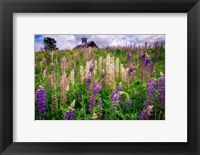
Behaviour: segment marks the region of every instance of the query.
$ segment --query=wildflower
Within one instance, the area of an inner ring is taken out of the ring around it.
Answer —
[[[54,90],[56,87],[56,75],[54,69],[52,72],[51,84]]]
[[[147,54],[143,53],[139,56],[140,61],[140,65],[141,75],[141,79],[143,82],[145,75],[144,69],[145,65],[146,55]]]
[[[80,78],[82,85],[83,83],[85,78],[83,66],[81,64],[80,69]]]
[[[131,62],[132,60],[132,53],[129,53],[127,57],[127,62]]]
[[[47,77],[46,76],[46,68],[43,72],[43,78]]]
[[[67,83],[66,78],[66,74],[63,74],[62,77],[60,85],[61,91],[61,100],[62,104],[65,104],[67,100],[66,95],[66,81]]]
[[[120,71],[119,64],[120,66],[119,58],[116,58],[116,63],[115,67],[116,71],[115,74],[116,72],[116,78],[120,77],[119,76]]]
[[[94,70],[94,65],[93,61],[90,61],[89,70],[92,74]]]
[[[74,69],[71,70],[73,71],[71,71],[69,76],[70,80],[70,82],[72,85],[73,87],[75,83],[74,76],[75,72],[74,74]]]
[[[97,61],[95,59],[94,64],[94,75],[96,75],[97,71],[97,66],[98,68],[97,63]]]
[[[40,61],[40,65],[43,71],[45,68],[46,63],[47,65],[47,61],[45,57],[43,57],[41,63]]]
[[[143,52],[140,56],[140,63],[143,64],[144,64],[144,63],[146,59],[146,54],[144,53]]]
[[[145,106],[143,109],[139,117],[139,120],[151,120],[152,119],[153,111],[153,105],[151,106],[149,106],[145,108]]]
[[[46,112],[47,111],[46,106],[46,91],[45,90],[41,85],[38,90],[36,92],[36,105],[38,112],[42,115],[44,115]]]
[[[104,69],[102,71],[101,78],[102,80],[105,76],[105,72]]]
[[[111,58],[110,67],[110,85],[113,87],[115,87],[115,68],[114,61],[114,57]]]
[[[146,63],[146,69],[147,75],[146,73],[147,77],[148,79],[150,75],[150,68],[151,70],[150,65],[151,62],[150,57],[146,57],[146,61],[145,59]]]
[[[57,112],[58,106],[57,95],[55,89],[52,94],[52,112],[55,113]]]
[[[126,70],[123,65],[124,64],[120,64],[121,75],[122,81],[126,82]]]
[[[131,53],[129,53],[127,57],[128,66],[130,67],[131,61],[132,61],[132,57],[133,57]]]
[[[140,114],[139,116],[139,120],[144,120],[146,111],[145,107]]]
[[[159,96],[158,94],[159,104],[161,105],[159,105],[163,110],[165,107],[165,77],[160,77],[158,81],[158,90]]]
[[[99,111],[97,114],[99,118],[101,118],[103,114],[102,111],[102,99],[100,98],[97,103]]]
[[[92,119],[95,120],[99,117],[98,116],[96,113],[93,113]]]
[[[85,75],[87,75],[89,71],[90,61],[87,61],[86,64],[85,71]],[[85,78],[87,78],[86,76]]]
[[[65,113],[65,120],[73,120],[74,116],[74,113],[71,109],[69,110]]]
[[[65,113],[64,118],[66,120],[73,120],[74,118],[74,110],[75,104],[75,100],[73,100],[73,101],[68,109],[69,110]]]
[[[116,94],[116,91],[113,91],[111,95],[112,105],[113,108],[116,109],[118,104],[120,100],[120,96],[117,92]]]
[[[89,111],[92,112],[94,107],[96,104],[96,97],[99,92],[101,87],[99,83],[97,81],[94,85],[94,88],[92,93],[90,99]]]
[[[100,84],[96,82],[94,85],[93,94],[97,95],[100,90]]]
[[[126,106],[129,107],[131,105],[131,101],[132,100],[128,99],[126,101]]]
[[[134,70],[134,67],[133,69],[132,67],[128,69],[126,76],[126,82],[127,88],[128,88],[131,75],[131,74]]]
[[[67,67],[67,64],[65,56],[61,61],[61,68],[62,74],[64,74]]]
[[[152,105],[154,101],[155,97],[156,85],[155,81],[151,80],[149,80],[147,84],[147,94],[146,105]]]
[[[122,91],[123,89],[122,88],[122,84],[120,83],[119,82],[118,91]]]
[[[88,72],[87,79],[86,87],[87,91],[88,92],[89,92],[91,85],[92,79],[91,72]]]
[[[47,82],[48,88],[51,88],[52,84],[51,83],[51,77],[48,77],[48,81]]]
[[[53,60],[54,56],[53,58],[54,54],[55,53],[51,52],[51,61],[53,64]]]
[[[98,64],[99,62],[98,66],[100,72],[102,69],[102,61],[103,61],[102,57],[99,57],[99,58]]]
[[[158,51],[156,51],[154,56],[153,59],[151,67],[152,67],[151,69],[152,71],[157,61],[160,54],[160,52]]]
[[[132,72],[132,76],[135,77],[136,75],[136,64],[133,64],[132,67],[134,70]]]

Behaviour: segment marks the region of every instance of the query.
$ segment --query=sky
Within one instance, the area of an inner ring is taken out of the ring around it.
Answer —
[[[49,37],[53,38],[58,42],[56,43],[57,47],[61,50],[66,49],[73,49],[76,45],[81,44],[81,38],[84,37],[88,38],[88,42],[90,41],[94,41],[97,45],[97,46],[101,48],[109,46],[123,46],[135,44],[136,46],[141,45],[142,45],[146,42],[150,43],[150,44],[154,43],[158,41],[161,42],[165,42],[165,35],[92,35],[88,34],[80,35],[54,35],[56,34],[50,35],[38,34],[36,35],[35,36],[35,41],[34,48],[36,52],[42,50],[40,49],[44,47],[44,45],[43,41],[45,37]]]

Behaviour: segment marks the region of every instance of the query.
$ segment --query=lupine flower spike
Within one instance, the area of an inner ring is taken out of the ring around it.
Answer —
[[[67,67],[67,64],[65,56],[61,61],[61,68],[62,74],[64,74]]]
[[[145,105],[147,106],[152,105],[153,105],[155,97],[156,88],[156,84],[154,80],[149,80],[147,84],[147,97]]]
[[[144,53],[142,53],[139,58],[140,58],[140,66],[141,76],[141,80],[144,81],[145,73],[145,69],[144,71],[145,66],[146,54]]]
[[[153,113],[153,105],[151,106],[149,106],[145,108],[144,106],[144,108],[139,116],[139,120],[152,120],[153,118],[152,119]]]
[[[64,106],[65,105],[67,100],[66,91],[66,81],[67,83],[66,78],[66,74],[63,74],[62,77],[60,85],[61,91],[61,102]]]
[[[101,84],[103,80],[103,79],[98,83],[99,82],[95,82],[93,91],[91,95],[90,100],[89,111],[92,112],[93,112],[93,109],[96,104],[96,97],[98,94],[101,88]]]
[[[151,66],[150,62],[151,63],[150,57],[146,57],[146,79],[148,80],[150,77],[150,73],[151,67],[150,64]]]
[[[72,102],[70,107],[69,107],[67,112],[65,113],[64,118],[66,120],[73,120],[75,115],[74,112],[75,104],[75,100],[72,101],[74,102]]]
[[[38,90],[36,92],[36,107],[41,117],[42,120],[42,116],[43,118],[46,112],[47,112],[46,103],[46,91],[45,90],[41,85]]]
[[[88,72],[87,76],[87,80],[86,87],[88,93],[90,90],[91,85],[92,81],[92,79],[91,72]]]
[[[165,77],[160,77],[158,80],[158,88],[159,96],[158,94],[159,104],[160,108],[163,109],[165,108]]]

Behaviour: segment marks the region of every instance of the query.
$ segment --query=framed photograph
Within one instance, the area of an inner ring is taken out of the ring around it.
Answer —
[[[199,74],[199,30],[200,22],[199,16],[200,2],[196,0],[191,1],[181,0],[174,1],[168,0],[145,1],[127,0],[129,1],[115,0],[104,1],[100,0],[89,1],[51,0],[1,0],[0,5],[0,37],[0,94],[0,114],[1,122],[0,150],[2,154],[186,154],[200,154],[199,139],[200,131],[199,114],[200,110],[198,94],[200,86],[198,78]]]

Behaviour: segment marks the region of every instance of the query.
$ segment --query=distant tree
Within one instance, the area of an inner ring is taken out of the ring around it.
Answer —
[[[56,46],[57,41],[54,39],[49,37],[45,37],[47,38],[44,38],[44,50],[46,51],[50,50],[54,50],[58,49]]]

